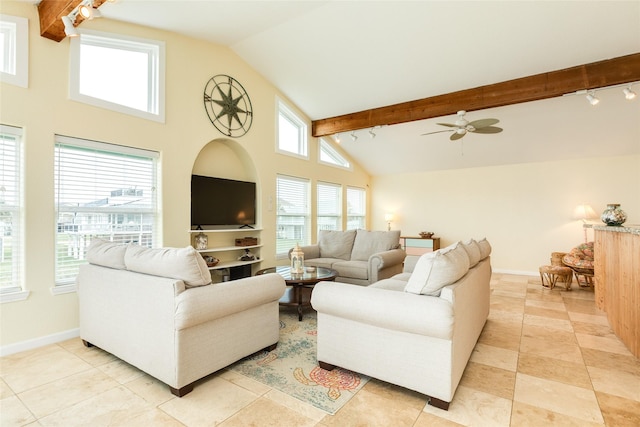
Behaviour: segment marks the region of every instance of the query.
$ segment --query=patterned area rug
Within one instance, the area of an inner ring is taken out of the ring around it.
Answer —
[[[334,414],[362,388],[369,378],[353,372],[337,368],[329,372],[318,367],[316,352],[317,325],[315,312],[306,312],[302,321],[298,322],[297,313],[280,312],[280,338],[277,348],[270,352],[264,351],[245,358],[229,367],[234,371],[242,374],[312,405],[330,414]]]

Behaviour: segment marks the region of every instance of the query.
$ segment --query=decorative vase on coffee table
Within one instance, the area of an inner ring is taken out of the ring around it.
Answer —
[[[621,209],[619,204],[608,204],[606,209],[602,212],[601,219],[606,225],[613,226],[620,226],[626,221],[627,217],[626,213]]]

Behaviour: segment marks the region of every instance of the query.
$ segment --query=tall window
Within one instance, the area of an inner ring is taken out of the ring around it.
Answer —
[[[310,243],[310,187],[309,180],[286,176],[279,175],[277,178],[277,207],[276,228],[277,232],[276,241],[276,254],[277,258],[282,258],[287,257],[288,250],[297,244],[306,245]]]
[[[124,243],[131,242],[150,247],[156,243],[160,222],[156,189],[158,153],[144,150],[66,137],[57,135],[55,147],[55,196],[57,216],[56,245],[56,285],[67,285],[73,283],[79,266],[85,262],[86,249],[92,238],[96,237],[111,241]]]
[[[164,123],[164,42],[141,39],[116,35],[83,31],[80,37],[72,38],[71,43],[70,92],[71,99],[104,108]]]
[[[319,138],[319,162],[330,164],[330,165],[350,169],[351,166],[348,160],[347,160],[327,141],[323,138]]]
[[[338,184],[319,182],[317,185],[317,222],[318,230],[342,230],[342,186]]]
[[[366,192],[364,189],[352,187],[347,187],[347,229],[366,229]]]
[[[21,145],[22,131],[18,128],[0,125],[0,268],[0,293],[10,293],[22,291],[22,262],[23,257],[22,198]]]
[[[277,132],[278,136],[277,141],[279,151],[304,157],[306,158],[308,154],[307,143],[307,127],[304,121],[295,114],[281,102],[278,102],[278,111],[279,109]]]
[[[28,87],[28,18],[0,14],[0,80],[4,82],[23,87]]]

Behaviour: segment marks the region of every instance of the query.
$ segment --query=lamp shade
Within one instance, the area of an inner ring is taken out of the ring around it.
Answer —
[[[574,209],[573,216],[574,219],[584,221],[598,218],[598,216],[590,205],[586,204],[580,204]]]

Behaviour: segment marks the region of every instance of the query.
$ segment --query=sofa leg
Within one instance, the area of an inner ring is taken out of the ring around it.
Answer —
[[[450,402],[448,402],[432,397],[429,396],[429,400],[428,404],[437,408],[442,409],[446,411],[448,411],[449,406]]]
[[[328,371],[332,371],[336,366],[331,364],[325,363],[327,362],[318,361],[319,366],[320,368]]]
[[[87,341],[83,339],[82,342],[85,347],[89,348],[94,347],[94,345]]]
[[[178,389],[171,387],[169,387],[172,394],[178,397],[182,397],[192,391],[194,387],[194,383],[192,383]]]

